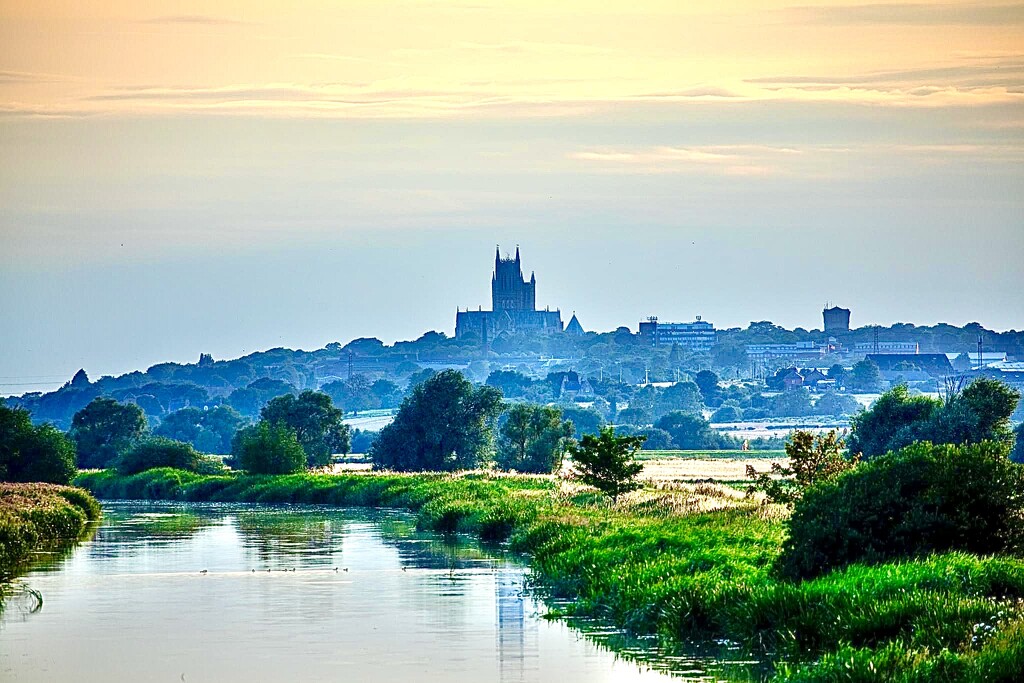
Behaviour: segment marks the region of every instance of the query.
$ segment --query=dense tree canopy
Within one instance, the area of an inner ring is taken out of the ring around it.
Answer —
[[[101,397],[95,399],[73,417],[71,429],[69,435],[76,444],[78,456],[78,466],[84,468],[104,468],[113,466],[123,453],[127,451],[146,431],[147,423],[143,411],[136,405],[119,403],[113,399]]]
[[[208,410],[201,410],[194,408],[185,408],[168,414],[154,431],[155,435],[179,441],[187,442],[201,452],[219,454],[231,453],[231,445],[235,432],[245,424],[246,420],[232,407],[224,405]]]
[[[938,443],[968,444],[991,440],[1009,445],[1013,441],[1008,419],[1015,409],[1020,396],[1018,392],[1000,382],[986,378],[977,378],[961,392],[951,392],[944,401],[923,396],[912,396],[905,385],[899,385],[884,393],[870,409],[852,417],[852,433],[849,440],[849,451],[871,458],[919,441]]]
[[[262,420],[271,424],[282,425],[292,430],[307,456],[309,467],[322,466],[328,464],[333,453],[347,453],[350,448],[350,429],[343,421],[343,411],[333,405],[331,398],[324,393],[307,390],[296,396],[288,394],[275,398],[268,402],[261,412]]]
[[[151,468],[166,467],[204,473],[213,473],[222,469],[217,460],[204,458],[191,444],[162,437],[150,437],[138,441],[121,456],[117,463],[117,470],[123,474],[134,474]]]
[[[500,469],[529,473],[549,473],[557,470],[561,465],[563,454],[573,434],[572,422],[563,419],[561,411],[554,407],[518,403],[511,406],[503,416],[500,424],[496,462]]]
[[[868,392],[880,391],[884,388],[885,383],[879,367],[874,361],[866,359],[854,364],[850,372],[844,377],[844,385],[855,391]]]
[[[60,431],[50,424],[33,426],[28,411],[21,409],[13,409],[0,405],[0,481],[25,482],[46,482],[60,484],[68,484],[76,473],[76,455],[73,443]]]
[[[383,429],[370,450],[375,468],[399,471],[449,471],[475,468],[490,461],[493,450],[493,424],[502,410],[502,396],[500,390],[487,386],[475,387],[457,370],[445,370],[416,385],[404,400],[393,422]]]

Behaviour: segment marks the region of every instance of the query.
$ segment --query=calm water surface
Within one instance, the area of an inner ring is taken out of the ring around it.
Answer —
[[[670,680],[666,673],[623,660],[564,623],[544,620],[544,608],[526,593],[524,566],[499,552],[486,552],[463,539],[455,541],[416,532],[411,517],[396,511],[220,505],[112,503],[105,506],[105,516],[94,538],[24,576],[21,581],[44,596],[42,609],[31,613],[29,597],[10,599],[0,619],[0,681],[75,683],[318,681],[498,681],[617,682]],[[692,662],[666,659],[656,666],[694,674]]]

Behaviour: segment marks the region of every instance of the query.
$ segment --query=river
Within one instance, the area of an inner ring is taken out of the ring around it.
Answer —
[[[19,581],[44,598],[39,610],[30,594],[10,598],[0,619],[0,680],[30,683],[74,680],[78,683],[320,681],[445,681],[644,682],[670,680],[664,669],[674,669],[674,676],[702,673],[700,667],[688,659],[647,655],[652,667],[625,660],[599,643],[610,634],[584,632],[544,617],[545,607],[527,591],[528,572],[520,561],[497,549],[488,551],[466,539],[449,539],[417,532],[410,514],[387,510],[123,502],[104,505],[104,517],[93,538],[70,552],[42,561]]]

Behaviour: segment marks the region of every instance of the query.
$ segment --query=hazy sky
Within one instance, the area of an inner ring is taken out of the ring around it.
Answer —
[[[93,376],[136,370],[164,360],[195,361],[201,351],[222,358],[276,346],[311,349],[358,336],[410,339],[431,328],[452,333],[456,307],[487,305],[494,244],[522,247],[525,266],[538,272],[538,303],[576,312],[587,329],[610,329],[652,315],[685,321],[698,314],[724,328],[766,318],[787,326],[818,327],[825,300],[853,308],[853,323],[976,321],[995,329],[1024,328],[1024,4],[1001,2],[885,3],[719,1],[714,3],[632,0],[277,2],[206,0],[200,2],[0,0],[0,394],[58,385],[82,366]]]

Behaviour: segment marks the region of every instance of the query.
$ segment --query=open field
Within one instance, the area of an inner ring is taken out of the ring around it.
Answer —
[[[628,495],[613,505],[593,491],[548,477],[495,476],[488,473],[434,474],[351,473],[268,476],[225,475],[209,476],[162,468],[127,477],[108,471],[82,474],[76,482],[102,497],[400,507],[416,512],[421,529],[475,534],[487,541],[509,543],[512,549],[527,554],[540,591],[563,604],[566,616],[597,617],[634,634],[656,636],[667,644],[728,641],[758,657],[776,661],[775,680],[1013,681],[1024,668],[1024,561],[1003,557],[976,557],[959,552],[873,566],[853,565],[809,581],[793,582],[779,578],[773,569],[785,534],[785,509],[714,484],[665,482]]]

